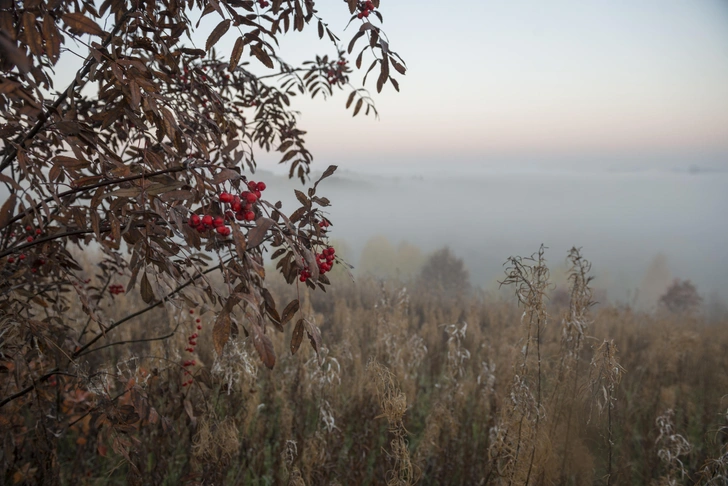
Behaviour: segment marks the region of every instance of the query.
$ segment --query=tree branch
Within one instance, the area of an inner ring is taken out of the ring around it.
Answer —
[[[97,62],[90,53],[83,67],[77,74],[66,89],[60,93],[58,97],[51,107],[42,112],[32,129],[24,135],[18,135],[13,143],[8,144],[9,151],[0,164],[0,174],[17,159],[17,148],[14,146],[21,146],[39,133],[52,114],[65,102],[69,92],[71,92],[76,88],[78,81],[86,77],[89,73],[91,69]],[[122,16],[117,23],[112,32],[108,34],[101,45],[101,49],[105,49],[111,42],[129,17],[131,13],[130,11]]]

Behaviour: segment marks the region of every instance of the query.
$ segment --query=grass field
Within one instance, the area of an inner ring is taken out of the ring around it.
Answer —
[[[358,484],[639,485],[728,484],[728,322],[709,323],[698,314],[638,313],[625,306],[591,305],[588,265],[578,258],[572,260],[570,299],[551,302],[547,268],[537,259],[511,260],[506,272],[511,298],[480,293],[450,294],[433,282],[403,282],[361,279],[354,283],[341,279],[326,294],[288,287],[271,276],[269,287],[279,303],[301,298],[301,314],[321,329],[322,344],[318,358],[305,339],[295,356],[288,350],[293,324],[272,335],[278,359],[274,370],[265,369],[241,331],[217,359],[210,332],[215,313],[213,306],[159,308],[114,331],[108,342],[147,339],[174,331],[172,338],[115,345],[93,355],[69,377],[60,376],[38,387],[37,392],[4,407],[0,420],[14,431],[3,436],[2,471],[4,484],[233,484],[354,485]],[[142,306],[134,295],[108,298],[102,307],[109,318],[120,319]],[[87,320],[79,308],[68,312],[70,340]],[[190,333],[199,333],[194,353],[185,351]],[[15,370],[5,362],[5,390]],[[203,301],[190,292],[189,303]]]

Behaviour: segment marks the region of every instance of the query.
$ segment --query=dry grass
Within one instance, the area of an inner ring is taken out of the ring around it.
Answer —
[[[327,294],[302,295],[302,313],[321,328],[324,344],[320,359],[305,345],[293,357],[286,348],[291,330],[272,336],[279,358],[272,372],[259,365],[255,350],[242,334],[228,343],[221,357],[215,355],[208,326],[216,313],[211,307],[191,317],[185,308],[166,307],[110,334],[109,340],[131,340],[176,329],[175,337],[163,342],[142,342],[105,349],[78,367],[76,378],[62,377],[2,409],[1,475],[5,484],[287,484],[291,485],[420,484],[543,485],[700,484],[727,485],[728,453],[728,322],[710,326],[698,316],[640,314],[622,306],[592,306],[588,263],[577,252],[571,254],[570,302],[560,307],[549,303],[548,270],[543,255],[512,261],[508,278],[518,296],[507,300],[483,294],[459,296],[430,295],[426,289],[409,290],[400,283],[363,280],[354,285],[338,281]],[[194,330],[197,316],[203,321],[191,373],[193,385],[183,387],[186,337]],[[120,318],[139,304],[129,295],[103,307],[108,318]],[[270,289],[285,302],[294,297],[296,289],[274,283]],[[71,327],[86,323],[81,309],[68,312]],[[4,385],[13,377],[13,363],[5,363]]]

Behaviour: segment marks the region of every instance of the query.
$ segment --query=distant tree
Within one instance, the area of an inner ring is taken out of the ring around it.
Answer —
[[[703,299],[698,293],[696,288],[690,280],[683,280],[675,279],[668,289],[665,294],[660,297],[659,303],[670,311],[676,313],[688,313],[694,311],[702,303]]]
[[[434,288],[449,295],[457,295],[467,293],[470,289],[469,273],[465,267],[463,260],[455,256],[447,246],[433,253],[425,263],[420,273],[419,279],[419,283],[430,288]]]

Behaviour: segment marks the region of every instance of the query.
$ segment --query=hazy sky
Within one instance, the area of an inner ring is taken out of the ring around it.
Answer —
[[[294,106],[302,112],[301,123],[320,169],[333,162],[352,169],[384,169],[397,162],[405,165],[497,167],[531,165],[553,168],[568,162],[581,168],[639,164],[683,166],[691,164],[728,169],[728,0],[616,0],[593,2],[570,0],[462,0],[455,2],[428,0],[381,0],[390,46],[404,57],[410,70],[400,80],[401,94],[388,85],[375,98],[382,120],[352,116],[343,108],[349,90],[329,100],[298,100]],[[313,53],[335,53],[330,42],[318,40],[315,24],[304,33],[290,33],[281,38],[281,55],[292,64],[312,57]],[[358,19],[343,32],[350,15],[343,0],[322,0],[316,3],[320,14],[346,45],[358,26]],[[204,18],[193,42],[200,47],[220,19],[214,13]],[[59,69],[64,87],[79,61],[68,55]],[[229,53],[236,37],[231,31],[217,46],[219,52]],[[354,84],[359,88],[362,73],[355,73]],[[275,168],[274,157],[262,167]],[[254,60],[261,73],[267,70]]]
[[[395,0],[381,2],[391,46],[406,59],[410,72],[401,81],[402,93],[396,93],[389,85],[376,99],[382,116],[379,122],[358,117],[352,121],[343,110],[344,94],[329,103],[309,102],[299,104],[314,153],[322,159],[373,163],[406,160],[451,158],[479,162],[517,156],[558,159],[562,155],[654,157],[663,155],[712,156],[728,166],[728,2],[721,0],[623,0],[600,2],[510,0],[506,1],[463,0],[456,2]],[[327,43],[317,43],[313,32],[288,36],[282,44],[284,53],[298,60],[312,50],[326,53]],[[334,30],[346,24],[348,13],[342,1],[319,2],[320,12]],[[342,38],[347,41],[356,26],[352,24]]]

